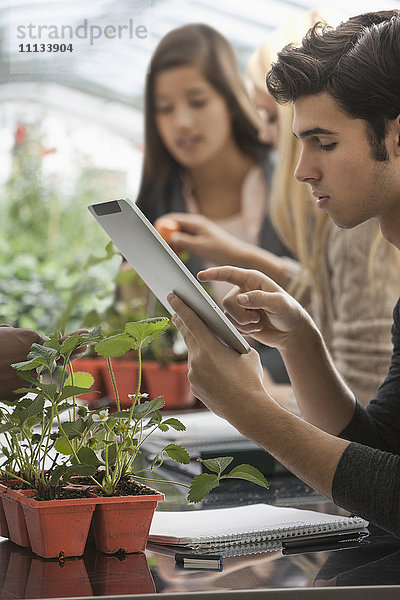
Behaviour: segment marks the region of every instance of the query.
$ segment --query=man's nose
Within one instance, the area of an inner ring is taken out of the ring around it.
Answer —
[[[302,150],[301,154],[294,172],[294,176],[297,181],[304,183],[308,183],[312,180],[316,180],[320,178],[321,174],[319,169],[317,165],[313,163],[312,159]]]

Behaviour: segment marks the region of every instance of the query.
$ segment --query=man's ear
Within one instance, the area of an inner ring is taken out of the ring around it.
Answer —
[[[392,121],[391,132],[392,146],[396,155],[400,157],[400,114]]]

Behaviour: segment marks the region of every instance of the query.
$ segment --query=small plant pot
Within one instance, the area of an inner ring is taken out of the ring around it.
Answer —
[[[191,407],[195,404],[196,400],[191,391],[188,379],[188,369],[187,362],[172,363],[164,368],[155,361],[143,361],[142,365],[143,367],[144,387],[151,399],[162,395],[165,403],[164,408],[168,409],[185,408]]]
[[[90,498],[70,499],[43,501],[37,501],[31,498],[26,498],[21,501],[26,522],[26,526],[31,542],[32,551],[44,558],[50,558],[80,556],[84,553],[85,546],[93,513],[95,509],[95,501]]]
[[[61,563],[58,561],[50,561],[37,557],[33,556],[25,590],[24,598],[62,598],[87,597],[93,595],[92,587],[90,583],[85,564],[83,559],[77,559],[67,560]]]
[[[131,406],[133,400],[127,395],[136,393],[138,382],[138,361],[132,360],[122,360],[114,359],[111,362],[115,380],[116,380],[120,403],[121,408],[126,408]],[[116,405],[115,392],[110,374],[108,368],[107,364],[105,362],[103,374],[105,380],[107,393],[111,400],[114,406]]]
[[[107,393],[104,377],[104,371],[107,366],[107,362],[104,358],[82,357],[74,360],[73,365],[74,372],[86,372],[92,375],[94,379],[94,382],[92,387],[94,391],[78,396],[81,399],[88,403],[89,406],[95,405],[98,400],[106,395]]]
[[[1,590],[1,598],[25,598],[26,585],[30,570],[33,555],[29,549],[25,548],[18,548],[11,543],[12,548],[9,557],[7,570]]]
[[[9,538],[9,531],[3,505],[3,496],[6,492],[7,488],[6,486],[0,483],[0,536],[4,538]]]
[[[127,553],[144,552],[148,538],[150,526],[157,503],[165,498],[162,493],[131,496],[96,497],[96,508],[93,518],[93,526],[96,549],[110,555],[122,550]]]
[[[35,495],[36,491],[34,490],[15,490],[8,487],[6,492],[3,496],[3,505],[10,537],[11,541],[23,547],[30,548],[31,546],[29,535],[26,525],[23,509],[21,503],[24,500],[28,497]]]
[[[139,553],[124,555],[116,555],[112,556],[99,553],[96,554],[95,560],[96,576],[93,582],[93,593],[97,596],[118,596],[125,595],[148,594],[156,592],[156,588],[153,578],[149,569],[145,554]]]

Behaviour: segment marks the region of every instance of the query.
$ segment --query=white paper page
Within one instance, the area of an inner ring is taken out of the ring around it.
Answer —
[[[243,534],[243,540],[255,541],[256,536],[249,534],[269,532],[273,533],[284,528],[308,528],[306,534],[316,533],[317,525],[319,530],[324,531],[339,529],[349,529],[359,527],[366,527],[368,523],[360,519],[355,520],[345,517],[292,508],[281,507],[265,504],[257,504],[230,508],[194,511],[169,512],[165,511],[155,511],[150,531],[149,541],[160,543],[190,544],[222,537]]]

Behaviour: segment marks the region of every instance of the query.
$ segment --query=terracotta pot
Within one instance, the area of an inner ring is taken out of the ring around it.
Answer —
[[[158,502],[164,499],[164,495],[158,492],[154,494],[132,496],[96,497],[96,508],[93,518],[93,525],[96,549],[102,552],[113,554],[121,550],[127,553],[141,552],[145,550],[150,527],[154,512]]]
[[[0,536],[5,538],[9,538],[9,532],[5,514],[3,504],[3,496],[6,492],[7,488],[6,486],[0,483]]]
[[[88,498],[55,500],[47,501],[37,501],[31,498],[24,498],[21,502],[25,518],[26,526],[31,542],[32,551],[44,558],[55,558],[60,556],[81,556],[84,552],[86,542],[92,517],[96,503],[94,499]]]
[[[139,553],[120,556],[111,556],[100,553],[96,553],[95,562],[96,575],[92,584],[94,595],[99,596],[114,596],[156,593],[156,587],[152,576],[148,566],[145,554]]]
[[[6,493],[2,495],[3,501],[3,505],[9,531],[10,540],[23,547],[31,548],[29,534],[26,526],[24,514],[21,502],[30,496],[35,495],[35,490],[15,490],[11,488],[7,488]]]
[[[32,554],[30,550],[25,548],[19,548],[12,544],[10,544],[12,547],[9,558],[7,570],[1,592],[1,598],[25,598],[26,585],[32,561]]]
[[[11,556],[13,550],[17,548],[10,540],[4,540],[0,542],[0,598],[4,598],[4,594],[2,594],[2,591],[7,573]]]
[[[58,561],[49,561],[33,556],[25,589],[25,598],[68,598],[93,596],[92,589],[83,559],[67,560],[61,563]]]
[[[166,367],[162,367],[155,361],[143,361],[142,365],[143,367],[144,389],[149,395],[151,399],[159,396],[163,396],[165,404],[164,408],[168,409],[185,408],[193,406],[196,400],[192,394],[187,376],[188,372],[187,362],[171,363]]]
[[[94,404],[101,398],[107,394],[104,378],[104,370],[107,365],[106,359],[99,357],[82,357],[74,360],[73,365],[74,372],[85,372],[90,373],[93,377],[95,379],[92,387],[95,391],[77,397],[85,401],[90,405]]]
[[[131,407],[132,401],[128,396],[128,394],[135,394],[136,392],[138,381],[138,362],[134,360],[127,360],[113,359],[111,362],[117,386],[121,408]],[[106,363],[104,367],[103,376],[105,381],[107,393],[115,407],[116,404],[115,393],[111,377]]]

